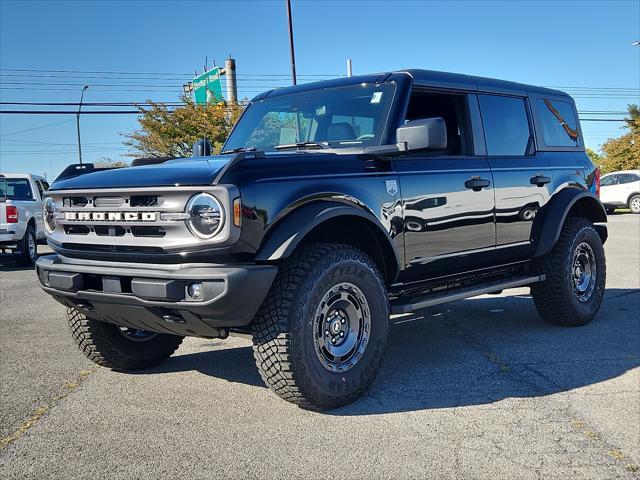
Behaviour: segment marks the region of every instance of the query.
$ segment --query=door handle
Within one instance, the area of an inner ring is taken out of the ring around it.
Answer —
[[[530,183],[539,186],[537,187],[542,187],[546,184],[548,184],[551,182],[551,178],[546,176],[540,175],[536,175],[530,179]]]
[[[465,187],[473,190],[474,191],[479,191],[489,186],[490,185],[490,181],[486,179],[483,179],[478,177],[474,177],[465,181]]]

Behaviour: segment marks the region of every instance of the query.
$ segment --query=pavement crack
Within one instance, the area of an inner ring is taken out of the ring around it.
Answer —
[[[0,452],[23,436],[29,429],[36,425],[38,421],[63,399],[76,390],[82,383],[85,380],[97,370],[100,366],[94,366],[87,370],[80,371],[77,377],[72,381],[66,381],[62,386],[64,392],[53,397],[43,405],[37,407],[27,420],[21,423],[12,434],[0,439]]]

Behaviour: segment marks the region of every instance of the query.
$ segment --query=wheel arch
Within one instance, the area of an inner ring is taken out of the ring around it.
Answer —
[[[534,257],[539,257],[550,252],[559,239],[561,231],[567,217],[581,217],[589,219],[594,223],[602,223],[607,222],[607,216],[605,208],[598,198],[590,192],[574,188],[567,188],[556,193],[536,216],[532,229],[532,241],[534,248]],[[595,227],[603,243],[607,240],[607,226],[597,225]]]
[[[636,196],[640,195],[640,192],[636,191],[638,192],[634,192],[629,195],[626,202],[626,204],[628,207],[631,200],[634,196]]]
[[[278,261],[289,257],[297,247],[314,242],[342,243],[356,247],[368,254],[376,263],[388,284],[394,282],[400,270],[400,259],[391,238],[378,219],[371,213],[355,206],[327,201],[316,201],[301,206],[289,213],[270,228],[256,256],[256,261],[271,262]],[[362,229],[366,229],[367,235],[362,235]]]

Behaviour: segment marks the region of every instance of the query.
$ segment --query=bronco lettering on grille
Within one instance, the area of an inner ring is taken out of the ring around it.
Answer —
[[[158,212],[64,212],[64,220],[69,221],[125,221],[129,222],[133,221],[152,222],[158,219]]]

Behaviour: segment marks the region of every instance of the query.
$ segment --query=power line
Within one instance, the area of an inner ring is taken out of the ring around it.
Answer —
[[[62,124],[67,123],[73,121],[73,119],[69,119],[63,121],[47,124],[27,129],[17,131],[3,134],[0,135],[0,137],[3,137],[21,133],[35,130],[48,127]]]

